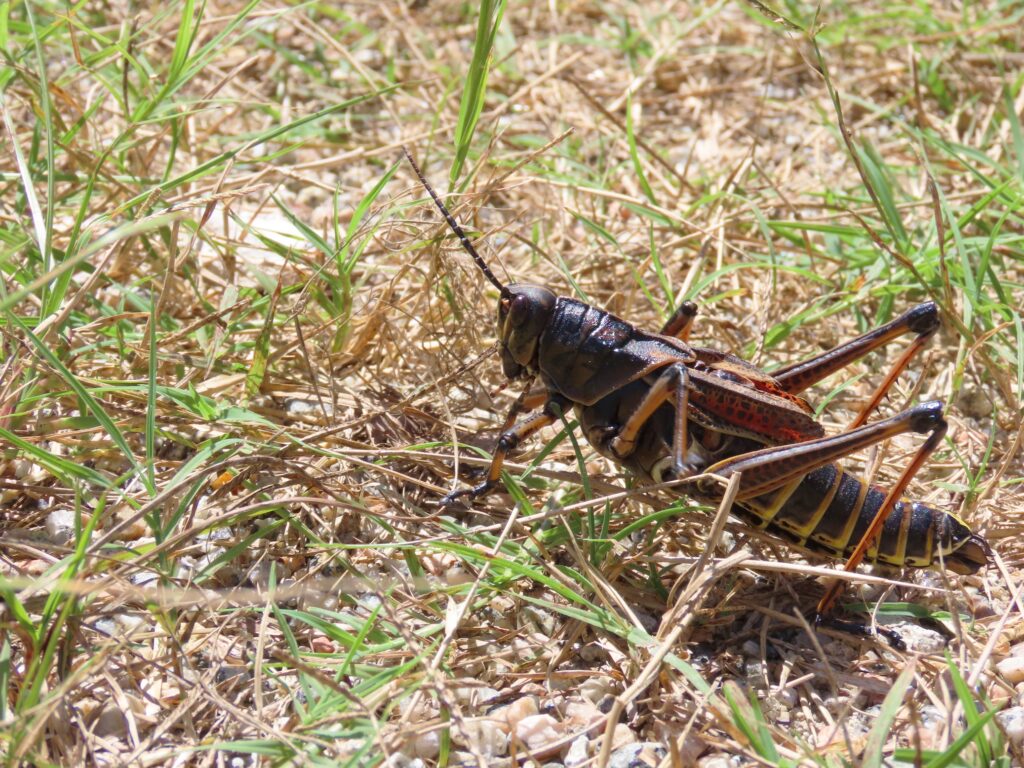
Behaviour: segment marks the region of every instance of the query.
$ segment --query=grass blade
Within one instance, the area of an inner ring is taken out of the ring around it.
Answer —
[[[486,97],[486,88],[495,39],[506,7],[506,0],[482,0],[479,6],[477,32],[473,50],[473,54],[465,80],[465,85],[460,102],[460,110],[455,130],[455,157],[450,173],[450,182],[453,187],[461,174]]]
[[[891,735],[890,729],[898,713],[916,670],[915,665],[911,662],[901,672],[886,695],[876,720],[869,733],[864,752],[863,763],[864,768],[881,768],[885,746]]]

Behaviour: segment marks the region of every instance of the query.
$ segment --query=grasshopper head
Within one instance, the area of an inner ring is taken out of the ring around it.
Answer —
[[[542,286],[527,284],[512,284],[502,288],[498,312],[497,333],[501,347],[501,357],[504,374],[510,381],[537,371],[538,342],[554,310],[557,298],[553,292]]]

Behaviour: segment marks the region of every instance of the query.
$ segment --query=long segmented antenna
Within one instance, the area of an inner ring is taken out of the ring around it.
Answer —
[[[463,247],[475,261],[489,281],[499,290],[503,290],[504,286],[496,277],[478,253],[458,223],[451,214],[425,178],[417,164],[406,147],[402,146],[403,152],[417,175],[421,183],[435,203],[451,229],[457,236]]]

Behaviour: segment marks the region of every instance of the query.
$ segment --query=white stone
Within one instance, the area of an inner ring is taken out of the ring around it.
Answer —
[[[507,724],[510,731],[514,731],[521,720],[527,717],[537,715],[539,709],[536,700],[531,696],[525,696],[512,702],[509,706],[502,708],[493,714],[496,716],[503,719]]]
[[[409,752],[411,756],[428,760],[432,760],[436,758],[440,751],[440,734],[436,731],[428,731],[428,732],[416,734],[411,740],[409,747]]]
[[[76,512],[71,509],[55,509],[47,515],[45,523],[46,532],[51,542],[58,545],[65,545],[73,540],[75,532],[75,522]]]
[[[501,756],[507,753],[509,737],[496,720],[484,718],[464,722],[461,727],[456,733],[456,741],[474,749],[487,758],[493,758]]]
[[[632,729],[624,723],[617,723],[613,731],[612,738],[612,750],[618,750],[627,745],[631,745],[639,740]]]
[[[662,744],[650,743],[637,743],[629,744],[614,751],[611,756],[608,764],[610,768],[648,768],[659,765],[661,761],[667,754],[667,750]]]
[[[997,714],[996,717],[998,722],[1012,746],[1019,750],[1024,746],[1024,707],[1017,706],[1009,708]]]
[[[1008,683],[1013,684],[1024,682],[1024,656],[1010,656],[999,661],[996,665],[997,671]]]
[[[775,697],[778,701],[785,709],[790,710],[796,707],[799,701],[799,693],[793,688],[784,688],[775,692]]]
[[[560,751],[561,747],[560,741],[564,735],[564,727],[553,716],[542,714],[525,717],[516,724],[514,731],[514,738],[532,757],[541,759],[555,755]]]
[[[581,735],[572,742],[564,758],[564,763],[567,768],[577,768],[577,766],[581,766],[589,760],[589,738],[585,735]]]
[[[615,683],[610,677],[594,676],[586,679],[580,684],[579,691],[580,695],[586,700],[596,705],[608,695],[614,693],[615,689]]]
[[[908,650],[919,653],[940,654],[946,649],[947,642],[944,636],[938,632],[910,622],[903,622],[889,626],[896,631],[907,646]]]
[[[598,708],[588,701],[575,701],[568,704],[565,709],[565,723],[572,731],[589,731],[595,725],[603,725],[605,719],[603,714]]]

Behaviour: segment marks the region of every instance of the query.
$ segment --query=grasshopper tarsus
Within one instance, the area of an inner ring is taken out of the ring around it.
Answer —
[[[456,490],[449,493],[442,497],[438,502],[438,506],[443,509],[458,504],[465,506],[491,491],[495,484],[488,481],[472,488],[465,488]]]
[[[859,637],[875,638],[880,637],[886,640],[890,647],[898,651],[904,652],[908,650],[908,646],[899,634],[895,631],[886,627],[878,626],[871,626],[861,621],[841,619],[831,615],[824,615],[815,611],[814,618],[814,626],[831,629],[847,634]]]

